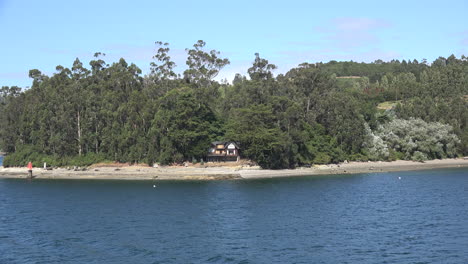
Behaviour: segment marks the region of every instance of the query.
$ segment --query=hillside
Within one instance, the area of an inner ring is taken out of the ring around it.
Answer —
[[[455,157],[468,154],[468,61],[466,57],[439,58],[430,65],[415,60],[366,63],[347,62],[305,63],[277,76],[273,74],[277,66],[256,54],[247,76],[236,75],[232,84],[218,82],[213,79],[229,63],[229,59],[219,57],[219,52],[205,50],[205,42],[199,40],[187,53],[187,67],[182,76],[174,73],[174,64],[168,55],[169,46],[161,42],[149,75],[142,76],[140,67],[123,59],[108,64],[103,54],[97,53],[87,69],[78,57],[69,68],[59,65],[50,77],[37,69],[30,70],[31,88],[26,90],[16,87],[2,87],[0,95],[0,148],[9,154],[4,161],[5,166],[24,165],[28,160],[40,165],[44,161],[51,165],[80,164],[85,165],[105,161],[136,163],[163,164],[206,161],[207,151],[212,141],[229,140],[238,143],[242,156],[255,162],[264,168],[278,169],[313,164],[335,163],[346,160],[385,160],[406,159],[419,160]],[[388,136],[385,131],[393,131],[397,138]]]

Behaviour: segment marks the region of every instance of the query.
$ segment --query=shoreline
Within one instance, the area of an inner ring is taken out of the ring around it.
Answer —
[[[423,170],[450,168],[468,168],[468,159],[460,158],[458,159],[448,159],[427,161],[423,163],[410,161],[376,162],[355,162],[314,166],[310,168],[284,169],[282,170],[264,170],[257,167],[227,166],[201,168],[195,167],[163,167],[155,168],[143,166],[109,167],[94,167],[85,171],[79,171],[69,170],[61,168],[52,170],[45,170],[41,168],[35,168],[33,171],[34,179],[70,179],[123,180],[207,180],[228,180],[261,179],[287,177],[314,176],[315,175],[334,175],[389,172]],[[5,178],[27,179],[27,168],[6,168],[0,167],[0,179]]]

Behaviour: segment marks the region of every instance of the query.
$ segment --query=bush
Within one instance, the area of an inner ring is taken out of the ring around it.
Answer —
[[[313,160],[313,163],[316,164],[329,164],[332,160],[330,156],[325,153],[321,152],[318,152]]]
[[[49,157],[46,155],[40,153],[40,151],[29,145],[24,145],[19,147],[17,151],[9,154],[5,156],[3,163],[4,167],[26,166],[31,161],[34,167],[42,167],[44,160],[48,160],[45,162],[56,163],[56,157]]]
[[[365,162],[369,161],[369,158],[365,155],[358,153],[357,154],[353,154],[349,156],[349,160],[352,161],[358,161]]]
[[[460,139],[454,134],[452,126],[436,122],[432,122],[428,123],[420,119],[411,118],[408,120],[396,119],[380,127],[374,132],[375,136],[381,138],[388,148],[391,149],[396,153],[400,153],[405,153],[404,159],[414,159],[414,157],[418,159],[436,159],[457,157],[458,147],[460,144]],[[398,154],[398,157],[394,155],[393,158],[401,158],[400,154]]]
[[[31,161],[34,167],[43,167],[44,161],[49,166],[88,166],[97,163],[106,161],[106,157],[102,154],[88,153],[82,156],[68,157],[60,157],[56,155],[47,155],[38,150],[33,147],[28,145],[23,145],[18,151],[8,154],[4,159],[3,163],[4,167],[19,167],[26,166]]]
[[[401,152],[396,151],[390,148],[389,150],[389,154],[388,161],[404,160],[403,159],[405,158],[405,154]]]
[[[416,151],[411,158],[413,161],[417,161],[422,162],[427,160],[427,156],[421,152],[420,151]]]
[[[364,142],[364,150],[366,153],[369,159],[374,161],[381,160],[388,160],[389,158],[389,150],[387,146],[383,140],[379,135],[375,135],[366,123],[365,128],[366,134],[366,138]]]
[[[107,161],[104,155],[102,154],[90,153],[88,153],[82,156],[78,156],[72,157],[66,160],[63,165],[80,166],[80,167],[87,166],[98,163]]]

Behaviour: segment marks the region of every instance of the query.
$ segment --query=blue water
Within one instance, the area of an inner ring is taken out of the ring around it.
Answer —
[[[387,173],[260,180],[205,182],[156,182],[157,187],[153,188],[153,182],[141,181],[22,180],[0,179],[0,263],[394,263],[468,263],[468,169],[452,169],[414,172]]]
[[[4,158],[1,154],[0,156],[0,166],[3,166],[3,158]]]

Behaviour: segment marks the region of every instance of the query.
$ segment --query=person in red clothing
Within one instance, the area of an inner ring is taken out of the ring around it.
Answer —
[[[29,162],[28,165],[27,164],[29,178],[32,178],[32,171],[33,167],[32,162]]]

